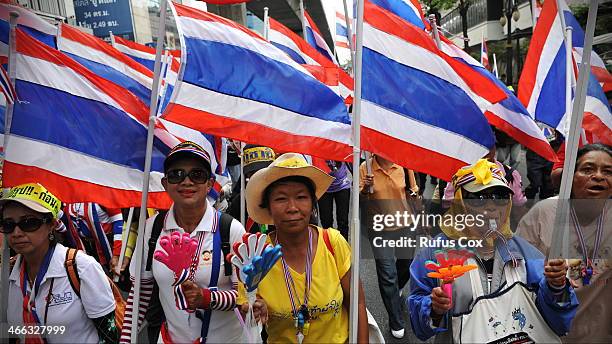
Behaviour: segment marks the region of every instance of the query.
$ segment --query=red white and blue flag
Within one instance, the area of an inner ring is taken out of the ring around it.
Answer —
[[[441,36],[441,41],[442,51],[448,55],[468,65],[473,69],[497,84],[499,88],[503,90],[507,94],[507,98],[496,104],[492,104],[486,109],[484,113],[490,124],[509,135],[524,146],[550,161],[556,161],[556,155],[554,151],[538,126],[525,108],[513,93],[505,87],[505,85],[490,73],[477,61],[451,41],[445,37]]]
[[[464,64],[441,52],[431,38],[425,31],[367,0],[364,15],[362,102],[362,148],[382,156],[409,168],[448,180],[461,167],[474,162],[483,157],[494,144],[494,136],[481,108],[483,100],[493,103],[503,100],[507,96],[496,85]]]
[[[113,208],[139,206],[143,180],[148,115],[148,109],[136,96],[114,83],[98,76],[66,55],[41,43],[22,31],[16,30],[16,89],[20,96],[20,101],[15,103],[11,128],[6,149],[3,180],[7,187],[35,181],[43,184],[65,203],[94,202]],[[152,169],[149,190],[149,206],[156,208],[168,208],[170,201],[161,184],[166,146],[155,140],[152,156]]]
[[[155,55],[156,53],[155,48],[140,44],[123,38],[118,36],[112,36],[112,46],[118,50],[144,66],[151,71],[154,71]],[[174,57],[173,68],[171,69],[178,71],[178,63],[180,63],[180,50],[169,50],[170,55]]]
[[[523,70],[519,82],[518,97],[535,119],[555,128],[565,136],[569,130],[569,115],[573,109],[566,109],[565,97],[568,90],[566,86],[566,57],[563,24],[558,14],[557,1],[546,1],[544,5],[532,38]],[[588,138],[595,136],[596,141],[610,142],[612,135],[612,113],[601,88],[591,73],[587,90],[583,128],[589,132]],[[562,2],[564,16],[569,25],[574,26],[574,35],[572,39],[578,50],[574,49],[574,54],[581,56],[584,37],[584,33],[569,11]]]
[[[488,49],[486,44],[486,40],[483,33],[481,44],[481,59],[480,63],[485,69],[490,70],[490,67],[488,55]]]
[[[304,68],[258,34],[225,18],[182,5],[172,4],[175,13],[183,52],[181,57],[182,67],[180,84],[163,116],[166,120],[184,125],[202,132],[265,145],[279,150],[300,152],[337,160],[344,160],[351,156],[351,126],[347,111],[342,99],[327,86],[319,82]]]
[[[311,17],[305,9],[304,12],[304,17],[305,40],[320,53],[331,61],[334,61],[334,54],[325,41],[320,31]]]
[[[7,104],[13,104],[17,98],[17,95],[15,90],[6,71],[3,66],[0,66],[0,90],[4,96]]]
[[[337,10],[336,13],[335,39],[335,46],[338,48],[350,49],[349,42],[348,31],[344,14]]]
[[[269,19],[270,26],[268,38],[272,44],[289,55],[294,61],[304,66],[320,81],[329,86],[348,103],[351,101],[354,87],[354,80],[343,70],[317,51],[304,40],[288,28],[272,18]]]

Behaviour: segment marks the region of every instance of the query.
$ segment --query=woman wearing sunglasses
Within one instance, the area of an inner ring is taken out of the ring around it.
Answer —
[[[201,342],[220,343],[238,342],[241,338],[240,322],[232,311],[235,306],[237,279],[230,265],[225,267],[222,250],[224,233],[228,236],[227,248],[232,243],[240,240],[245,231],[241,224],[228,215],[219,213],[207,200],[208,193],[213,185],[210,157],[204,149],[195,143],[186,141],[173,148],[164,161],[164,175],[162,183],[173,204],[167,212],[161,212],[147,221],[143,240],[138,240],[137,249],[144,242],[141,272],[141,291],[138,322],[139,327],[146,316],[149,326],[149,342],[157,342],[158,335],[162,343],[197,343]],[[179,285],[180,289],[175,288],[175,273],[161,262],[152,258],[155,251],[160,250],[160,238],[170,235],[174,232],[187,233],[199,245],[190,260],[189,275],[186,281]],[[121,339],[121,343],[130,343],[131,326],[134,316],[132,309],[133,287],[130,293]],[[133,278],[136,269],[134,259],[129,269]],[[162,326],[157,328],[157,321]]]
[[[9,306],[7,312],[9,324],[20,338],[22,343],[117,343],[120,332],[115,325],[115,300],[108,280],[100,264],[88,255],[78,252],[75,258],[78,275],[80,279],[80,289],[78,294],[73,288],[68,276],[66,261],[68,249],[57,242],[57,237],[54,231],[58,223],[58,214],[61,202],[40,184],[31,183],[13,187],[0,202],[2,208],[1,231],[7,236],[10,247],[18,254],[15,265],[9,277]]]
[[[507,184],[497,165],[481,158],[475,165],[462,168],[454,175],[455,199],[440,226],[443,232],[429,246],[421,248],[410,267],[411,279],[411,294],[408,299],[411,324],[417,337],[424,340],[436,335],[435,342],[475,343],[482,342],[560,342],[559,336],[566,335],[576,311],[577,301],[575,294],[566,277],[567,267],[564,260],[558,259],[545,261],[544,256],[533,246],[519,237],[514,237],[509,224],[512,190]],[[439,259],[440,250],[467,257],[467,264],[473,264],[477,268],[454,280],[450,291],[437,279],[427,277],[426,261]],[[446,246],[442,245],[434,245],[445,241]]]

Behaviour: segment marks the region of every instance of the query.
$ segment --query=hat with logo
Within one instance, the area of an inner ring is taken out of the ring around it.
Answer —
[[[13,201],[21,204],[39,213],[51,213],[54,218],[57,218],[61,207],[61,201],[44,187],[38,183],[29,183],[13,187],[9,190],[7,194],[0,199],[0,205],[4,205],[8,202]]]
[[[246,145],[243,150],[244,167],[244,171],[245,175],[248,175],[269,166],[275,159],[275,152],[270,148],[265,146],[253,145]]]

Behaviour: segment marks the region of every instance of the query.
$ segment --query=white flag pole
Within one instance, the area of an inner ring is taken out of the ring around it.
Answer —
[[[153,144],[154,128],[156,119],[159,90],[159,86],[161,74],[161,65],[162,53],[164,42],[166,22],[167,0],[160,0],[160,19],[158,27],[155,62],[154,67],[154,78],[152,87],[146,149],[143,179],[143,187],[139,218],[138,239],[141,245],[137,245],[134,253],[135,259],[135,275],[133,312],[131,334],[131,343],[137,343],[140,293],[141,281],[141,268],[143,256],[143,248],[146,243],[144,237],[147,209],[147,205],[151,165]]]
[[[591,0],[589,7],[582,59],[579,70],[578,80],[572,110],[570,127],[566,142],[565,158],[560,188],[559,199],[555,221],[554,232],[552,238],[551,248],[548,256],[553,258],[564,257],[568,257],[568,246],[569,202],[571,192],[579,139],[580,139],[581,125],[583,119],[588,79],[590,76],[590,61],[598,4],[598,0]],[[558,11],[562,12],[560,6]]]
[[[0,316],[0,338],[3,343],[8,341],[8,336],[4,336],[7,332],[8,328],[7,319],[8,299],[9,280],[10,254],[8,242],[8,235],[4,235],[2,251],[2,258],[0,271],[1,275]],[[9,36],[8,67],[9,82],[14,86],[15,85],[16,67],[15,59],[16,55],[15,46],[16,48],[16,29],[19,13],[15,12],[10,12],[9,17],[9,23],[10,27]],[[7,100],[5,115],[4,150],[4,154],[6,154],[12,118],[14,104],[12,104]],[[4,166],[5,155],[2,155],[2,161]],[[16,98],[14,101],[17,102]]]
[[[304,0],[300,0],[299,3],[299,7],[301,19],[302,29],[302,35],[303,39],[307,41],[306,28],[306,24],[305,11],[303,1]]]
[[[270,30],[269,21],[269,9],[268,7],[264,7],[264,12],[263,23],[264,27],[263,28],[263,35],[266,40],[269,40],[269,28]]]
[[[498,72],[497,64],[496,61],[496,57],[495,53],[491,54],[493,55],[493,69],[495,77],[499,79]]]
[[[125,254],[130,233],[134,210],[134,207],[130,207],[128,214],[128,218],[122,231],[122,244],[117,266],[115,268],[115,275],[113,278],[114,282],[119,282],[119,276],[121,273],[121,266],[123,265],[123,261],[125,257]]]
[[[246,226],[246,198],[245,196],[246,182],[244,174],[244,161],[245,159],[244,154],[244,150],[245,144],[242,142],[240,142],[240,150],[239,154],[240,158],[240,221],[243,226],[248,233],[249,229]]]
[[[351,275],[350,310],[349,343],[356,343],[358,338],[359,288],[360,248],[360,216],[359,212],[360,208],[359,204],[360,158],[360,128],[362,105],[362,91],[361,87],[362,83],[362,68],[363,34],[364,0],[357,0],[356,46],[355,57],[355,67],[354,76],[355,84],[354,95],[355,93],[352,121],[353,137],[353,175],[352,186],[353,190],[352,195],[352,229],[350,238],[351,242],[352,254]]]

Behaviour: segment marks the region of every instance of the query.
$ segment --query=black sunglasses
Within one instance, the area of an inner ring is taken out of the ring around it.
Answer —
[[[201,169],[194,169],[188,172],[182,169],[175,169],[167,171],[166,176],[168,183],[173,184],[178,184],[184,181],[188,177],[193,183],[198,184],[203,184],[207,182],[210,178],[210,174],[206,171]]]
[[[50,223],[52,219],[47,217],[43,218],[37,218],[34,217],[30,218],[23,219],[17,222],[10,220],[3,220],[5,219],[0,220],[0,231],[6,234],[9,234],[13,232],[18,225],[23,232],[33,232],[39,229],[42,225],[46,223]]]
[[[477,207],[483,207],[487,202],[487,200],[492,200],[496,206],[497,205],[502,206],[507,204],[510,198],[510,194],[476,194],[468,193],[464,198],[469,205]]]

